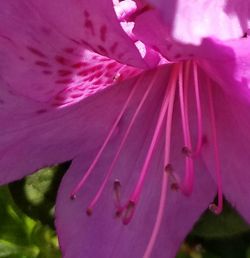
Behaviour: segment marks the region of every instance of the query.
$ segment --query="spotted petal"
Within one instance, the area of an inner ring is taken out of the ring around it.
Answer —
[[[1,11],[0,18],[0,76],[5,85],[13,94],[24,96],[42,102],[59,102],[53,98],[62,99],[62,95],[70,95],[70,92],[74,91],[72,98],[85,97],[113,83],[112,78],[114,78],[123,66],[119,62],[136,66],[146,66],[137,48],[121,27],[115,13],[112,1],[86,1],[82,0],[44,1],[25,0],[17,1],[1,1],[0,6]],[[68,90],[67,94],[61,92]]]
[[[31,115],[14,113],[11,120],[7,112],[1,108],[0,117],[2,125],[0,128],[0,166],[1,170],[0,177],[0,183],[3,184],[20,178],[40,168],[73,159],[83,147],[90,150],[97,148],[102,142],[104,137],[111,126],[127,96],[128,88],[121,91],[124,86],[120,85],[102,93],[90,97],[74,105],[58,110],[53,110],[50,112],[39,112],[32,116]],[[20,105],[26,100],[21,98],[19,103]],[[133,86],[134,79],[129,83]],[[15,162],[12,161],[15,156]]]

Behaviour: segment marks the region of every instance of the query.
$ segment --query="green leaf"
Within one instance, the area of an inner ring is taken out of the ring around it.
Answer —
[[[35,246],[20,246],[10,242],[0,239],[0,257],[19,258],[34,258],[38,257],[39,252],[39,248]]]
[[[205,238],[217,238],[230,237],[244,233],[249,231],[250,227],[237,212],[231,207],[227,201],[224,201],[224,206],[223,211],[220,215],[216,215],[210,211],[205,212],[193,229],[192,234],[198,236]]]
[[[47,226],[43,226],[40,222],[32,219],[22,212],[15,204],[7,187],[0,187],[0,207],[1,205],[0,214],[0,257],[11,258],[37,258],[41,257],[43,258],[47,257],[59,258],[60,254],[58,246],[56,233]]]
[[[44,224],[48,225],[54,228],[54,208],[56,197],[57,192],[61,179],[68,168],[69,163],[64,163],[64,164],[50,168],[45,168],[40,170],[32,175],[11,184],[9,186],[12,196],[16,204],[19,208],[29,216],[35,219],[39,220]]]

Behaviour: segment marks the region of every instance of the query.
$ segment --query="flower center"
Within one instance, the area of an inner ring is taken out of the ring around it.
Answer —
[[[199,71],[197,65],[194,61],[185,61],[180,63],[172,65],[168,82],[166,86],[164,96],[155,126],[153,134],[145,156],[143,165],[141,169],[134,189],[130,195],[127,202],[124,205],[121,200],[121,193],[122,183],[118,178],[113,182],[114,204],[116,217],[119,217],[125,225],[129,223],[134,215],[137,204],[138,203],[149,171],[149,167],[160,140],[164,130],[164,163],[162,177],[162,183],[159,204],[155,222],[151,236],[143,257],[149,257],[151,253],[159,231],[165,208],[168,189],[169,184],[171,190],[179,190],[185,195],[189,196],[192,194],[194,181],[194,163],[196,158],[201,154],[204,143],[202,116],[203,112],[200,91],[201,84],[198,77]],[[155,73],[148,85],[144,93],[121,138],[118,148],[99,188],[95,195],[87,207],[87,214],[91,215],[95,206],[99,200],[113,173],[115,165],[119,159],[132,130],[135,126],[135,123],[153,88],[156,87],[156,81],[159,75],[159,68]],[[110,142],[111,137],[113,136],[122,117],[125,113],[136,93],[137,88],[141,84],[143,77],[142,73],[138,78],[131,90],[101,147],[97,153],[94,159],[82,178],[73,190],[70,198],[75,199],[79,191],[84,185],[91,174],[94,173],[95,167]],[[202,84],[202,89],[207,91],[209,107],[209,118],[211,126],[211,131],[215,164],[215,168],[218,191],[218,204],[210,204],[209,208],[217,215],[222,211],[223,203],[222,184],[220,168],[216,129],[216,124],[213,104],[212,89],[212,85],[208,77],[206,82]],[[174,111],[179,102],[183,140],[183,147],[181,150],[184,156],[185,166],[185,173],[183,179],[177,175],[171,162],[171,142],[173,119]],[[190,125],[190,99],[194,102],[197,124],[197,139],[194,145],[192,141]],[[190,91],[194,92],[192,99],[190,97]]]

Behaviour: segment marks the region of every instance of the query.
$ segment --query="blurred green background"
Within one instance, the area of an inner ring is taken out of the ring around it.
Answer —
[[[54,207],[57,190],[61,179],[68,167],[69,163],[64,164],[53,168],[48,168],[41,170],[37,173],[22,180],[0,188],[0,257],[13,258],[57,258],[61,257],[56,234],[53,223]],[[249,227],[235,211],[226,203],[222,214],[217,216],[208,211],[203,215],[183,244],[176,258],[250,258],[250,234]]]

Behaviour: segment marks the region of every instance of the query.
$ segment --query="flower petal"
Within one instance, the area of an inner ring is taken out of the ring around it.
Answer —
[[[113,2],[108,0],[96,1],[91,2],[83,0],[76,0],[72,1],[66,0],[61,1],[57,0],[52,2],[39,0],[38,1],[30,0],[23,0],[18,2],[15,1],[1,2],[1,9],[5,11],[1,13],[1,36],[7,37],[14,41],[15,43],[36,48],[42,52],[48,49],[49,45],[59,51],[68,48],[74,48],[79,45],[86,46],[98,53],[120,61],[123,63],[137,65],[143,65],[137,50],[134,46],[133,42],[128,38],[121,28],[116,16],[114,9]],[[112,47],[115,43],[116,48]]]
[[[43,102],[59,102],[53,98],[62,99],[62,95],[73,95],[68,102],[77,101],[79,95],[83,98],[114,83],[113,79],[121,70],[127,74],[134,70],[113,60],[116,59],[123,63],[138,66],[143,66],[143,62],[137,48],[121,27],[113,9],[112,1],[101,1],[97,2],[60,0],[54,1],[42,1],[28,0],[12,1],[1,1],[0,9],[4,10],[0,15],[0,77],[10,89],[16,94],[28,97]],[[105,17],[99,13],[109,13]]]
[[[212,78],[218,82],[221,87],[223,87],[224,91],[236,98],[242,98],[249,102],[250,98],[250,93],[249,89],[250,73],[249,71],[250,63],[249,57],[250,53],[250,38],[243,38],[239,40],[235,40],[224,42],[206,39],[196,53],[199,59],[199,62],[202,67]]]
[[[222,40],[237,38],[240,38],[247,31],[248,13],[248,6],[249,4],[247,0],[220,0],[214,1],[206,0],[198,1],[194,0],[190,1],[181,0],[177,1],[173,0],[167,2],[163,0],[148,0],[152,5],[156,7],[161,14],[167,26],[171,29],[173,38],[181,43],[185,43],[197,45],[201,42],[202,38],[213,37]]]
[[[9,113],[3,108],[1,109],[0,118],[2,126],[0,128],[0,183],[3,184],[20,178],[40,168],[73,159],[82,148],[87,148],[91,151],[100,145],[103,141],[103,137],[105,137],[126,98],[130,88],[135,82],[135,78],[125,84],[118,85],[84,100],[76,104],[63,109],[46,112],[46,109],[33,111],[35,112],[28,115],[24,113],[13,113],[10,120]],[[14,108],[18,108],[18,104],[22,105],[26,100],[21,98]]]
[[[161,175],[156,173],[162,171],[162,166],[152,167],[150,176],[143,192],[142,197],[136,209],[134,217],[129,225],[123,225],[119,218],[115,218],[115,210],[112,189],[112,181],[115,177],[110,181],[91,217],[86,215],[86,210],[88,203],[94,196],[98,188],[98,184],[103,173],[102,163],[95,172],[95,176],[85,186],[81,194],[74,201],[70,200],[70,194],[80,178],[85,168],[82,159],[78,159],[72,166],[70,170],[64,178],[60,188],[56,206],[56,225],[60,243],[64,258],[82,257],[128,257],[132,255],[135,257],[142,257],[144,253],[150,237],[156,217],[159,199],[161,184]],[[191,197],[187,198],[179,193],[170,192],[167,198],[167,204],[160,230],[155,246],[153,250],[152,257],[162,257],[169,258],[174,257],[181,243],[200,215],[208,206],[215,194],[215,186],[208,174],[204,165],[199,164],[200,174],[196,181],[197,185]],[[128,171],[123,177],[134,177],[135,171]],[[125,189],[122,195],[127,193],[126,187],[131,188],[129,181],[122,185]]]
[[[122,205],[126,203],[137,182],[154,129],[160,106],[163,96],[162,92],[166,86],[164,82],[168,79],[168,69],[164,68],[158,73],[149,98],[142,110],[118,160],[103,192],[99,200],[93,210],[93,214],[89,218],[85,213],[88,206],[95,196],[111,164],[123,135],[129,123],[129,113],[133,114],[138,105],[131,105],[129,112],[123,118],[119,127],[118,134],[114,137],[85,183],[77,193],[75,201],[70,199],[71,194],[92,162],[98,150],[90,152],[86,147],[73,162],[68,172],[64,177],[61,184],[56,205],[56,225],[64,258],[82,257],[142,257],[144,253],[152,232],[155,221],[159,203],[162,175],[164,172],[163,155],[164,139],[162,134],[159,143],[156,148],[141,195],[131,222],[125,226],[119,218],[115,218],[115,212],[113,182],[118,179],[121,184],[121,199]],[[193,193],[189,199],[180,193],[169,191],[166,209],[152,257],[173,257],[177,251],[181,242],[199,216],[208,206],[209,202],[213,200],[215,193],[215,186],[201,160],[197,159],[197,178]],[[184,169],[183,155],[180,150],[183,145],[179,132],[181,126],[180,115],[178,111],[174,115],[173,144],[175,151],[171,154],[175,169],[181,176]],[[151,72],[146,74],[143,79],[145,83],[141,83],[136,98],[142,98],[146,86],[155,75]]]

